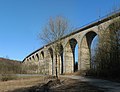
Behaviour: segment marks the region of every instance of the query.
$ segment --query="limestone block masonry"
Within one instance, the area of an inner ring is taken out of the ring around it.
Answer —
[[[98,35],[98,37],[100,36],[99,27],[101,26],[105,28],[107,28],[112,22],[112,20],[114,20],[120,17],[120,12],[118,12],[95,22],[88,25],[77,30],[76,31],[69,34],[61,38],[61,47],[63,51],[63,53],[59,56],[58,57],[57,67],[57,71],[59,75],[62,74],[67,74],[75,72],[75,47],[77,43],[78,45],[78,66],[77,70],[85,71],[91,68],[90,67],[91,61],[90,63],[91,57],[91,52],[90,50],[91,44],[95,36]],[[23,64],[27,64],[26,65],[32,62],[33,63],[38,65],[38,70],[37,68],[36,73],[51,75],[55,75],[56,71],[55,66],[56,68],[55,53],[53,51],[53,45],[56,43],[50,43],[35,51],[30,54],[24,58],[23,63]]]

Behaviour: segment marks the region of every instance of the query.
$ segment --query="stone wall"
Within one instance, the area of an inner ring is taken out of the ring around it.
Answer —
[[[78,70],[86,70],[90,69],[91,52],[90,49],[93,38],[94,38],[97,34],[99,38],[99,29],[101,26],[105,28],[107,28],[110,24],[112,19],[106,18],[102,20],[100,20],[97,22],[89,25],[83,28],[79,29],[79,30],[68,35],[62,38],[61,43],[62,43],[61,45],[63,50],[63,54],[61,56],[57,56],[57,70],[58,74],[64,74],[73,73],[74,71],[75,55],[74,57],[75,52],[74,50],[77,43],[78,45]],[[23,61],[23,63],[27,65],[28,63],[32,62],[34,64],[38,65],[38,69],[30,72],[34,72],[42,74],[55,75],[56,71],[56,62],[54,50],[54,43],[51,43],[35,51],[31,54],[26,57]],[[50,47],[53,52],[51,54],[50,51],[49,52]],[[114,19],[118,17],[113,18]],[[73,40],[73,42],[70,41]],[[51,56],[52,54],[52,58]]]

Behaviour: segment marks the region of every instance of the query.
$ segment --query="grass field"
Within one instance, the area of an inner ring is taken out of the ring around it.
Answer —
[[[41,90],[42,89],[41,85],[46,85],[50,79],[48,78],[47,80],[45,77],[41,76],[23,76],[25,77],[20,77],[15,80],[11,80],[2,82],[1,80],[0,85],[0,92],[43,92],[45,91]],[[60,78],[61,84],[56,86],[57,85],[52,86],[54,85],[49,86],[48,92],[101,92],[103,91],[98,90],[98,88],[92,86],[87,83],[76,80],[71,79],[67,78]],[[38,90],[40,91],[35,91]]]
[[[11,80],[2,82],[4,81],[1,81],[0,84],[0,92],[5,92],[13,90],[20,88],[30,87],[37,84],[41,82],[43,82],[43,80],[44,78],[39,76],[33,77],[34,76],[30,77],[31,76],[27,77],[29,76],[25,77],[26,76],[18,78],[15,80]]]

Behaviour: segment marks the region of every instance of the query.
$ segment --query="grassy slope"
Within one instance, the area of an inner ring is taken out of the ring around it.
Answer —
[[[20,61],[13,60],[2,58],[0,58],[0,74],[3,73],[10,73],[8,72],[17,73],[19,71],[20,71],[21,64]]]

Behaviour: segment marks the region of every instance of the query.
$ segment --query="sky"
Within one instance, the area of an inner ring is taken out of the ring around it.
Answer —
[[[42,29],[47,22],[50,17],[61,16],[63,16],[67,18],[72,26],[75,28],[80,28],[80,27],[89,23],[107,14],[117,7],[117,9],[120,5],[120,0],[0,0],[0,57],[3,57],[15,60],[21,60],[21,61],[28,55],[32,52],[43,46],[43,44],[38,37],[38,34],[41,33]]]

